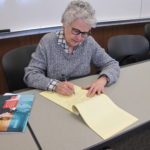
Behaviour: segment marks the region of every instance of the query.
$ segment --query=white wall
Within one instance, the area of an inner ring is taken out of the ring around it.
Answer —
[[[11,29],[11,31],[19,31],[31,29],[50,27],[56,26],[60,26],[61,15],[67,5],[71,0],[0,0],[0,30],[3,29]],[[133,19],[146,18],[150,18],[150,0],[88,0],[93,6],[96,10],[98,22],[102,21],[123,20]]]

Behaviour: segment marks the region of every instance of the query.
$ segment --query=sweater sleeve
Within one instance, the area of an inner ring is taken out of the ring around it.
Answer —
[[[32,54],[32,56],[31,60],[29,64],[25,69],[24,82],[28,85],[26,86],[31,87],[39,89],[46,90],[50,89],[50,83],[54,83],[53,81],[57,82],[56,83],[60,82],[55,79],[51,79],[47,77],[46,78],[47,62],[47,57],[46,53],[47,49],[46,43],[48,43],[47,39],[49,38],[46,36],[44,36],[41,40],[37,47],[36,51]],[[52,87],[51,89],[53,89]]]
[[[99,75],[99,76],[106,75],[108,78],[107,86],[108,86],[117,81],[118,78],[120,73],[120,69],[119,64],[116,60],[109,56],[103,48],[92,38],[92,44],[93,42],[92,47],[94,47],[92,58],[93,65],[94,63],[100,72]]]

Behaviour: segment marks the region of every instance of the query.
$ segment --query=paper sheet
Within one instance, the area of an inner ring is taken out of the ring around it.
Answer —
[[[82,87],[74,86],[75,92],[76,93],[71,96],[64,96],[60,94],[54,92],[46,91],[40,93],[40,95],[41,95],[52,101],[57,104],[63,107],[72,112],[74,112],[72,106],[82,102],[85,101],[89,100],[90,98],[86,96],[87,92],[87,90],[84,90],[80,88]]]
[[[80,113],[83,119],[91,129],[92,129],[99,135],[103,138],[106,139],[117,133],[130,125],[137,121],[138,119],[127,112],[120,108],[111,101],[106,95],[102,94],[100,96],[96,96],[85,102],[78,104],[75,106]]]
[[[105,139],[106,139],[112,136],[130,125],[137,121],[138,119],[132,115],[122,109],[115,104],[113,102],[109,97],[104,94],[98,95],[95,96],[91,98],[86,96],[88,90],[84,90],[77,86],[75,86],[75,95],[71,96],[63,96],[59,94],[47,91],[46,91],[39,93],[48,99],[61,106],[72,112],[74,112],[74,107],[78,111],[80,115],[88,126],[100,136]]]

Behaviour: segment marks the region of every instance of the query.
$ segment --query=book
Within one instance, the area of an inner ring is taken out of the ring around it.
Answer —
[[[27,124],[28,119],[30,114],[33,102],[35,95],[31,94],[20,94],[22,95],[14,94],[7,94],[5,95],[1,95],[0,98],[0,132],[25,132],[25,131]]]
[[[107,139],[134,123],[138,120],[137,118],[124,110],[115,104],[108,96],[104,94],[96,95],[93,97],[87,97],[86,95],[88,91],[81,88],[77,86],[75,86],[75,95],[69,96],[64,96],[60,94],[54,92],[46,91],[41,92],[40,95],[44,96],[44,97],[53,102],[75,114],[79,114],[87,125],[97,134],[103,138],[103,139]]]

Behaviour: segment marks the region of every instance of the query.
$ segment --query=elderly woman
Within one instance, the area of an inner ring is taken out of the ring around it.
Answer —
[[[37,47],[36,52],[32,54],[32,58],[29,64],[25,69],[25,73],[24,80],[26,84],[30,87],[46,90],[54,91],[61,94],[71,96],[74,92],[74,85],[70,82],[63,80],[88,75],[90,72],[90,68],[91,64],[97,65],[95,66],[100,70],[99,77],[96,81],[82,88],[89,90],[87,96],[92,96],[96,93],[101,94],[99,93],[104,93],[104,88],[106,85],[110,85],[116,81],[119,75],[120,68],[119,67],[118,62],[111,58],[100,45],[98,45],[94,39],[90,35],[90,29],[94,26],[96,22],[95,17],[95,11],[88,2],[80,0],[76,0],[71,2],[63,13],[62,18],[63,30],[51,33],[46,34],[41,40]]]

